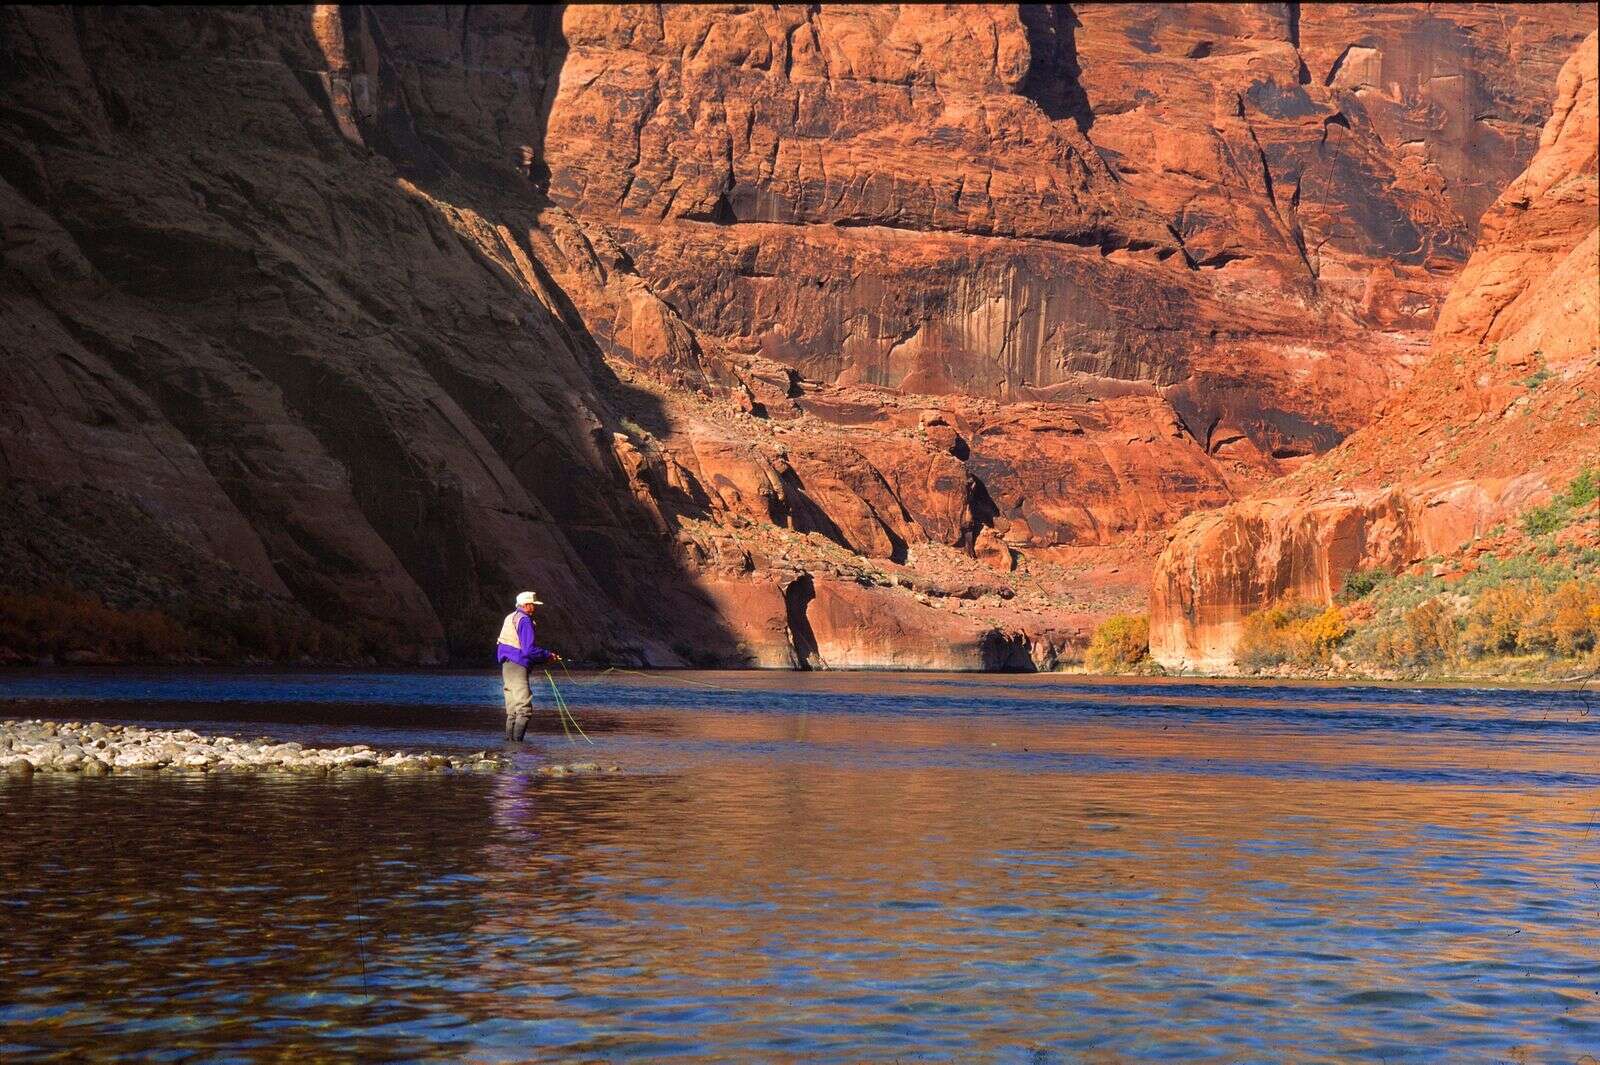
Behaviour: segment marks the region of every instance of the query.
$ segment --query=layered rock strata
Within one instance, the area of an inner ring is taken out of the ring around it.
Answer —
[[[1155,532],[1193,509],[1215,506],[1337,442],[1410,370],[1442,290],[1473,238],[1473,205],[1524,163],[1547,99],[1527,88],[1576,38],[1585,8],[1390,5],[1382,8],[827,7],[7,9],[0,38],[0,303],[0,470],[9,500],[47,516],[109,514],[68,551],[29,530],[0,539],[7,587],[72,585],[188,618],[270,600],[358,634],[374,659],[478,661],[511,592],[533,585],[550,604],[546,629],[570,657],[667,663],[1032,668],[1069,658],[1097,614],[1138,601]],[[151,544],[180,545],[151,571]]]
[[[1594,20],[1581,6],[1263,5],[908,6],[571,8],[561,21],[565,55],[551,104],[541,177],[558,203],[606,226],[646,279],[704,340],[792,365],[814,380],[1009,399],[1079,397],[1105,379],[1147,382],[1161,390],[1208,451],[1266,461],[1323,451],[1360,423],[1419,357],[1449,281],[1467,255],[1481,210],[1531,156],[1556,70]]]
[[[1534,159],[1482,217],[1480,241],[1439,317],[1430,359],[1407,389],[1386,403],[1373,424],[1260,496],[1184,520],[1158,562],[1152,594],[1151,652],[1166,665],[1216,670],[1230,664],[1245,614],[1286,595],[1328,601],[1351,569],[1379,567],[1395,571],[1431,556],[1450,554],[1551,496],[1580,467],[1600,460],[1600,215],[1600,184],[1597,180],[1596,36],[1592,33],[1561,70],[1555,104]]]

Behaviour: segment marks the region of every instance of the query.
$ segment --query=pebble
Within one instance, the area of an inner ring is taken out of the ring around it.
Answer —
[[[620,773],[620,767],[615,765],[602,766],[596,763],[585,762],[583,763],[555,764],[540,767],[537,771],[540,776],[555,777],[562,777],[587,773]]]
[[[491,751],[461,757],[429,752],[386,752],[359,745],[330,748],[309,748],[297,742],[282,743],[266,737],[248,741],[226,736],[204,736],[191,730],[161,730],[93,723],[10,720],[0,723],[0,776],[26,778],[38,773],[73,773],[90,776],[169,772],[189,773],[274,771],[324,774],[332,772],[369,771],[409,773],[490,772],[505,768],[506,762]]]

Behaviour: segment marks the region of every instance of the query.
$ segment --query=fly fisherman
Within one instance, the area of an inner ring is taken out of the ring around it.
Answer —
[[[501,665],[506,713],[505,738],[510,741],[522,742],[532,714],[532,699],[529,678],[529,668],[537,663],[560,660],[560,656],[537,645],[533,615],[535,608],[542,603],[532,591],[523,591],[516,598],[516,609],[505,618],[498,639],[497,658]]]

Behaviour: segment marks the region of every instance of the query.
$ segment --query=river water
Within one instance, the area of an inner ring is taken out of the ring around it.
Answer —
[[[546,702],[537,739],[504,775],[348,778],[54,778],[0,783],[0,1060],[967,1062],[1297,1061],[1593,1062],[1600,1051],[1600,706],[1571,693],[1196,683],[1109,684],[1052,677],[701,673],[556,677],[594,746],[568,744]],[[320,743],[451,750],[498,746],[498,679],[480,675],[14,675],[0,675],[0,715],[138,722]],[[546,778],[531,771],[547,760],[616,763],[621,774]]]

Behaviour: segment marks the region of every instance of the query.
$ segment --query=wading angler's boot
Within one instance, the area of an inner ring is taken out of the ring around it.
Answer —
[[[522,718],[508,725],[508,737],[519,743],[523,742],[528,727],[530,718]]]

